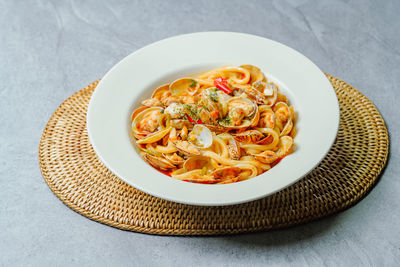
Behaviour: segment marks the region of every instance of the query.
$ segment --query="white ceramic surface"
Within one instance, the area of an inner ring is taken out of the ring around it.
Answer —
[[[302,54],[280,43],[264,38],[248,34],[225,32],[202,32],[177,36],[159,41],[134,52],[115,65],[104,77],[96,88],[89,105],[87,119],[89,138],[97,154],[106,166],[121,179],[142,191],[161,198],[181,203],[197,205],[226,205],[242,203],[260,198],[276,192],[294,183],[313,169],[325,156],[334,142],[339,126],[339,105],[333,88],[321,70]],[[157,86],[183,76],[223,65],[241,65],[250,64],[260,67],[268,78],[279,84],[281,92],[285,93],[300,116],[296,124],[299,132],[295,138],[296,150],[266,173],[245,181],[223,185],[207,185],[190,183],[177,180],[161,174],[145,162],[138,154],[134,147],[129,133],[130,123],[130,115],[133,109],[139,106],[141,100],[148,98]]]

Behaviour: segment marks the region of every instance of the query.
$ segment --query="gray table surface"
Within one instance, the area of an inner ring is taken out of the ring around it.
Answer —
[[[1,0],[0,5],[0,135],[0,266],[69,266],[73,265],[96,266],[247,266],[400,266],[400,231],[399,132],[400,36],[399,1],[161,1],[11,1]],[[259,35],[279,41],[296,49],[314,61],[322,70],[346,81],[360,90],[375,103],[386,121],[391,137],[391,153],[388,165],[378,184],[366,198],[350,209],[337,215],[303,225],[277,231],[221,237],[168,237],[147,235],[118,230],[90,220],[69,209],[49,190],[40,173],[37,153],[40,136],[48,119],[59,104],[73,93],[98,78],[125,56],[139,48],[158,40],[178,34],[211,30],[236,31]]]

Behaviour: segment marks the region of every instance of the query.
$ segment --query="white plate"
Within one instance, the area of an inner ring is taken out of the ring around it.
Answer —
[[[202,32],[177,36],[153,43],[129,55],[113,67],[104,77],[96,88],[89,105],[87,123],[90,141],[101,160],[114,174],[129,184],[147,193],[165,199],[186,204],[201,205],[225,205],[241,203],[257,199],[274,193],[294,183],[316,167],[328,152],[335,139],[339,124],[339,105],[333,88],[321,70],[302,54],[280,43],[264,38],[248,34],[225,32]],[[160,173],[145,162],[139,155],[134,147],[129,133],[131,112],[140,105],[141,101],[149,97],[157,86],[180,77],[223,65],[241,65],[250,64],[260,67],[267,77],[278,83],[282,92],[286,94],[300,117],[296,123],[299,132],[295,138],[296,150],[268,172],[251,179],[237,183],[221,185],[208,185],[185,182],[174,179]]]

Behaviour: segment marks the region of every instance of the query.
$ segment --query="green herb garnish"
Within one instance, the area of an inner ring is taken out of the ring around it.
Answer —
[[[191,84],[189,85],[192,89],[193,88],[196,86],[197,82],[196,81],[192,79],[191,82]]]
[[[218,96],[215,90],[210,90],[209,93],[210,99],[215,102],[218,102]]]
[[[200,107],[208,111],[210,110],[203,104],[199,104]]]
[[[194,120],[198,120],[199,118],[197,106],[193,104],[184,104],[185,113],[192,119]]]
[[[207,174],[208,168],[205,166],[202,168],[201,175],[203,175],[203,176]]]
[[[220,124],[227,126],[230,125],[231,121],[229,115],[229,113],[226,117],[219,120]]]

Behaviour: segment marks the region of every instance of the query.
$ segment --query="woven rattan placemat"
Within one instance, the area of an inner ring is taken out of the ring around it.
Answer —
[[[364,196],[374,184],[386,162],[389,145],[387,129],[381,116],[370,100],[348,84],[334,77],[327,75],[335,90],[339,99],[341,115],[338,136],[329,153],[319,166],[308,175],[293,185],[271,196],[255,201],[238,205],[219,207],[201,207],[174,203],[151,196],[132,187],[113,175],[99,160],[89,142],[86,126],[86,113],[89,101],[97,82],[93,83],[73,95],[60,105],[50,119],[40,140],[39,155],[40,167],[44,178],[51,190],[68,206],[77,212],[93,220],[122,229],[146,233],[170,235],[192,235],[229,234],[274,229],[306,222],[341,211],[354,204]]]

